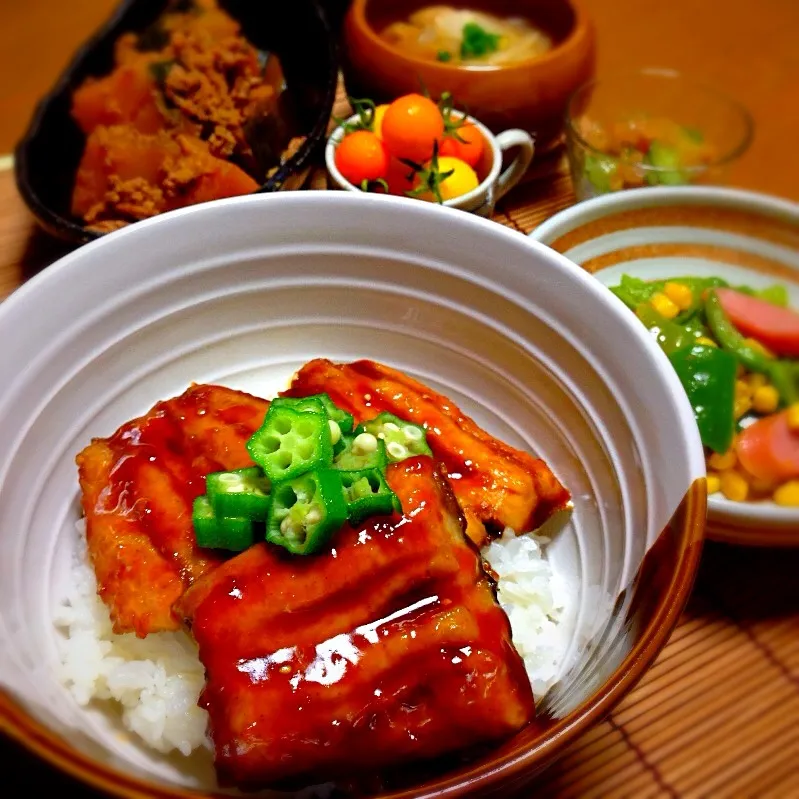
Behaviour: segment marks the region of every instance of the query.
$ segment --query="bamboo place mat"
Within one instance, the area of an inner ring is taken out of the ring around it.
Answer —
[[[748,797],[799,798],[799,551],[746,550],[708,542],[692,599],[668,645],[643,679],[606,720],[584,736],[522,796],[590,799],[594,797]],[[0,172],[0,298],[65,252],[66,248],[38,231],[16,192],[11,171]],[[561,153],[555,152],[500,204],[494,219],[523,234],[574,201]],[[95,796],[10,743],[0,742],[1,797],[73,795]],[[323,172],[309,177],[309,188],[326,188]]]

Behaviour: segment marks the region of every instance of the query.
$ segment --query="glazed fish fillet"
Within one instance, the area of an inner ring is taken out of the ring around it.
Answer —
[[[216,386],[195,385],[179,397],[158,403],[149,413],[122,426],[112,437],[95,439],[77,457],[89,555],[97,577],[99,594],[109,609],[116,633],[134,632],[142,638],[151,632],[179,629],[180,620],[173,611],[173,605],[191,583],[222,562],[218,554],[197,548],[192,523],[192,501],[205,491],[204,477],[208,472],[252,465],[244,444],[260,425],[268,407],[268,402],[243,393]]]
[[[545,463],[494,438],[480,428],[449,400],[399,371],[372,361],[362,360],[347,364],[336,364],[324,359],[316,359],[305,365],[298,373],[285,395],[298,397],[327,392],[335,404],[353,414],[357,423],[385,411],[426,427],[428,442],[435,456],[445,467],[467,521],[467,535],[481,547],[487,541],[486,527],[501,530],[508,526],[519,532],[526,532],[541,526],[553,513],[567,506],[570,495]]]
[[[420,457],[389,466],[386,479],[402,502],[403,515],[373,518],[356,529],[345,525],[333,539],[331,552],[300,558],[259,543],[194,583],[177,605],[191,625],[208,680],[200,702],[209,711],[220,784],[254,788],[270,785],[293,786],[366,774],[509,737],[534,716],[533,696],[524,666],[512,645],[509,621],[495,600],[492,584],[482,568],[478,550],[463,534],[463,520],[447,480],[430,457]]]

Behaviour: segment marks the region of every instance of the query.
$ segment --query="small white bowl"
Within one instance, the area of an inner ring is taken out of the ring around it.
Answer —
[[[80,707],[57,679],[58,648],[52,617],[68,582],[80,515],[75,455],[94,436],[105,436],[161,399],[179,395],[192,381],[219,383],[269,397],[285,386],[300,365],[315,357],[380,360],[404,370],[447,395],[488,431],[545,459],[572,493],[574,510],[548,547],[548,561],[569,587],[573,613],[564,631],[565,653],[554,668],[559,681],[546,695],[537,723],[475,761],[429,779],[411,791],[414,797],[455,797],[522,786],[626,694],[652,662],[680,617],[698,564],[705,514],[704,460],[691,409],[668,360],[639,324],[598,283],[566,258],[496,223],[410,199],[338,192],[297,192],[229,199],[169,213],[119,231],[81,248],[39,274],[0,305],[0,339],[14,344],[0,349],[0,724],[0,728],[54,763],[106,792],[135,798],[218,796],[208,760],[165,758],[144,749],[123,734],[102,706]]]
[[[723,188],[699,187],[672,187],[630,190],[585,201],[552,217],[530,234],[534,239],[550,246],[594,274],[605,286],[616,285],[623,273],[647,279],[686,275],[719,276],[735,283],[760,287],[779,282],[788,288],[791,306],[799,309],[799,204],[757,193]],[[761,546],[799,546],[799,508],[781,507],[772,502],[733,502],[718,493],[709,496],[708,538],[738,544]]]
[[[493,135],[482,123],[470,116],[462,115],[479,129],[491,158],[486,176],[475,189],[459,197],[444,201],[441,205],[473,213],[479,216],[490,217],[497,202],[518,183],[527,171],[533,159],[535,148],[534,141],[530,134],[520,129],[510,129]],[[344,135],[344,126],[339,126],[330,134],[325,151],[325,159],[328,172],[339,188],[349,191],[363,193],[361,189],[344,178],[335,163],[335,150]],[[517,151],[506,167],[502,168],[504,154],[514,149]],[[353,115],[346,122],[353,123],[358,120],[357,115]]]

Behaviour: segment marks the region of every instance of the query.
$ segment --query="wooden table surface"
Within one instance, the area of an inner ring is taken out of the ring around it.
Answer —
[[[708,543],[692,599],[672,639],[645,678],[604,723],[592,730],[536,784],[535,797],[697,797],[799,797],[799,551],[746,550]],[[622,0],[582,0],[596,20],[600,44],[599,71],[667,65],[704,78],[742,100],[754,114],[757,133],[752,147],[736,167],[730,181],[735,185],[799,199],[799,0]],[[78,43],[113,8],[113,0],[25,0],[0,0],[4,24],[0,29],[0,153],[9,151],[23,130],[36,98],[45,91]],[[0,299],[67,250],[37,230],[15,191],[11,171],[0,171]],[[8,742],[0,740],[0,797],[96,796]],[[573,201],[568,180],[560,168],[549,179],[533,180],[516,189],[497,210],[496,220],[523,233]]]

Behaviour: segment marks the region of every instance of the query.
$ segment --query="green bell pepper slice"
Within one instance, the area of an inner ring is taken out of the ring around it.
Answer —
[[[363,423],[356,428],[356,433],[372,435],[379,440],[384,440],[386,445],[386,452],[390,462],[397,462],[413,456],[424,455],[433,455],[426,439],[426,432],[424,427],[402,419],[389,412],[382,412],[376,417]]]
[[[639,319],[651,332],[666,354],[682,349],[696,343],[696,339],[707,333],[702,325],[694,320],[683,325],[677,323],[664,317],[648,304],[643,304],[636,311],[636,315]]]
[[[192,518],[195,535],[198,546],[205,548],[222,549],[234,552],[241,552],[254,544],[254,526],[252,520],[245,518],[219,516],[215,513],[212,505],[207,495],[201,495],[194,500]]]
[[[383,516],[403,512],[399,499],[388,485],[383,470],[376,468],[355,471],[343,471],[339,473],[341,477],[346,501],[348,518],[351,524],[356,525],[372,516]]]
[[[206,478],[206,493],[216,515],[223,517],[237,517],[249,519],[253,521],[266,521],[269,503],[270,483],[259,467],[254,466],[230,471],[221,471],[208,474]]]
[[[335,533],[347,522],[348,516],[343,483],[339,472],[331,469],[321,469],[305,473],[298,477],[273,485],[266,529],[266,540],[287,550],[293,554],[306,555],[318,552],[325,547]]]
[[[734,404],[737,363],[735,356],[719,348],[700,345],[694,345],[671,352],[669,358],[684,388],[692,406],[703,444],[718,453],[725,453],[732,444],[735,428]]]
[[[705,313],[707,321],[715,339],[721,347],[735,355],[744,367],[751,371],[767,374],[771,359],[767,358],[760,350],[748,345],[745,339],[729,319],[723,309],[717,295],[714,291],[709,291],[705,301]]]
[[[333,457],[333,448],[330,425],[326,414],[313,411],[300,411],[286,404],[271,404],[262,425],[247,442],[247,449],[253,461],[261,467],[272,484],[296,477],[309,470],[329,465]]]
[[[799,370],[794,361],[769,358],[759,349],[749,345],[744,337],[727,317],[715,292],[709,291],[705,300],[705,313],[708,324],[716,340],[722,348],[732,353],[748,371],[765,374],[777,390],[783,405],[791,405],[799,400]]]
[[[623,274],[618,285],[610,287],[610,291],[618,297],[633,311],[637,311],[641,305],[648,303],[656,293],[664,291],[666,283],[678,283],[684,285],[690,289],[693,295],[693,301],[692,306],[678,315],[675,321],[681,322],[695,315],[702,305],[702,295],[706,289],[718,287],[728,287],[728,283],[723,279],[715,277],[676,277],[649,281]]]

